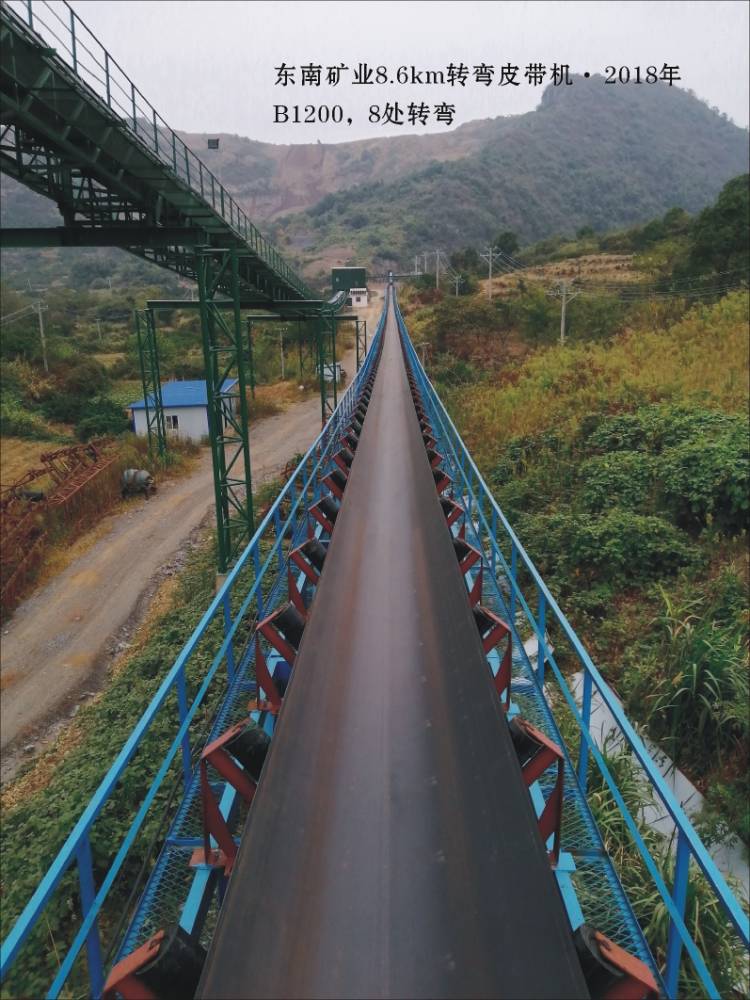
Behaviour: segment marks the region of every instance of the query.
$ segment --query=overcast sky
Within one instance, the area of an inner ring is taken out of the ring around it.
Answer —
[[[451,63],[502,65],[509,62],[523,67],[532,62],[570,64],[572,72],[604,73],[606,66],[680,65],[681,84],[729,115],[738,125],[748,125],[748,3],[743,0],[720,2],[593,2],[345,2],[270,2],[182,0],[73,0],[74,8],[171,126],[189,131],[230,132],[272,142],[337,141],[426,129],[369,124],[368,106],[398,100],[403,106],[413,101],[456,103],[456,125],[477,118],[525,112],[537,106],[543,87],[479,86],[470,78],[465,88],[446,86],[351,86],[349,73],[338,87],[276,86],[276,67],[284,62],[299,69],[301,64],[386,65],[391,76],[402,66],[439,70]],[[342,124],[274,124],[273,104],[341,104],[345,120]],[[445,126],[431,121],[426,130],[443,131]]]

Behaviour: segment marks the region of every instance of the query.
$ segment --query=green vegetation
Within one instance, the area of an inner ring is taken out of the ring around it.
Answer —
[[[132,639],[132,649],[114,663],[102,694],[80,708],[68,731],[3,790],[0,865],[3,904],[0,910],[0,937],[5,938],[99,784],[214,597],[216,582],[216,544],[213,532],[191,542],[183,570],[154,597],[153,612]],[[91,842],[96,884],[100,884],[179,726],[177,698],[173,692],[166,700],[92,830]],[[5,985],[3,996],[43,996],[58,967],[58,955],[71,943],[78,926],[71,916],[80,914],[79,890],[74,867],[57,889]],[[160,789],[103,908],[99,924],[104,952],[119,941],[123,920],[129,917],[133,889],[149,870],[182,793],[182,772],[179,755]],[[223,614],[221,609],[210,623],[186,665],[188,703],[192,702],[223,638]],[[202,748],[226,688],[226,671],[220,666],[190,729],[193,754]],[[236,614],[255,578],[252,562],[240,574],[233,592],[232,613]],[[279,480],[263,484],[253,497],[256,510],[261,511],[281,491]],[[84,962],[78,961],[70,980],[71,995],[83,995],[87,984]],[[241,629],[236,639],[236,655],[240,656],[252,630]],[[264,577],[263,592],[267,596],[276,578],[273,570]],[[267,557],[272,543],[267,539],[261,543],[261,562]]]
[[[86,440],[99,435],[118,435],[128,429],[126,406],[143,396],[133,310],[147,299],[175,295],[168,285],[129,288],[126,292],[104,290],[73,293],[65,289],[50,289],[45,295],[47,310],[44,315],[49,373],[44,372],[37,316],[33,311],[2,327],[0,345],[2,389],[0,432],[5,435],[52,441]],[[308,325],[266,323],[259,317],[253,331],[253,357],[256,384],[277,383],[281,377],[281,341],[283,337],[285,381],[315,389],[318,383],[310,344],[311,330]],[[156,316],[162,380],[203,378],[205,370],[199,316],[195,310],[160,310]],[[9,287],[3,287],[3,312],[8,315],[29,306],[35,298]],[[338,337],[339,359],[352,339],[348,332]]]
[[[635,330],[609,341],[550,348],[533,354],[503,387],[481,380],[468,391],[447,390],[448,401],[497,498],[536,564],[629,708],[708,795],[709,808],[748,843],[748,756],[746,615],[741,597],[747,585],[747,562],[741,557],[748,525],[749,441],[747,419],[748,301],[740,291],[711,306],[696,306],[667,330]]]
[[[622,814],[598,768],[592,768],[589,779],[589,802],[608,853],[612,860],[658,964],[665,963],[669,933],[669,915],[631,838]],[[693,864],[691,869],[685,922],[702,952],[709,960],[708,964],[721,996],[744,995],[748,985],[747,954],[721,911],[709,883]],[[653,793],[632,757],[622,746],[610,741],[603,749],[603,757],[639,827],[639,831],[649,850],[666,885],[672,885],[674,880],[674,853],[670,841],[643,820],[644,814],[655,805]],[[683,954],[677,995],[681,997],[699,997],[705,994],[689,959]],[[574,877],[580,898],[585,902],[588,881]],[[574,723],[570,722],[562,728],[568,739],[575,736]],[[740,886],[733,884],[734,891],[739,892]]]
[[[2,873],[3,906],[0,916],[3,940],[126,739],[213,596],[215,580],[215,553],[210,543],[195,549],[163,614],[149,628],[147,638],[110,681],[101,698],[81,709],[74,724],[77,735],[72,749],[58,764],[54,747],[47,762],[42,758],[41,788],[32,783],[29,791],[3,802]],[[92,850],[98,880],[109,863],[146,790],[176,728],[176,707],[170,703],[157,717],[138,754],[137,763],[130,767],[93,831]],[[74,876],[65,876],[62,889],[54,894],[42,921],[4,987],[14,996],[42,996],[57,968],[55,953],[72,940],[71,912],[78,912],[78,889]],[[108,901],[103,921],[105,949],[168,802],[171,782],[165,782]],[[209,641],[202,644],[188,665],[188,680],[191,691],[205,673],[213,655],[210,644],[218,645],[222,624],[217,620],[209,629]],[[57,793],[52,795],[45,792],[46,783],[53,782]],[[203,725],[207,728],[210,713],[203,715]],[[173,780],[179,779],[179,768],[174,768]]]

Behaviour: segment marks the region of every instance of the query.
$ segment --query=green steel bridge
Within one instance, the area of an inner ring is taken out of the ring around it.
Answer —
[[[191,308],[200,310],[215,479],[220,572],[226,571],[253,533],[247,402],[247,362],[252,360],[252,318],[249,314],[308,322],[321,396],[321,417],[324,424],[337,404],[337,385],[324,377],[329,364],[335,360],[337,325],[343,321],[356,322],[358,365],[362,343],[359,320],[341,313],[347,296],[340,294],[327,301],[318,297],[255,226],[219,180],[165,121],[65,0],[1,0],[0,5],[0,170],[34,191],[56,202],[64,224],[45,228],[1,228],[1,247],[116,246],[198,283],[197,301],[150,301],[136,316],[149,443],[162,454],[166,448],[156,320],[160,308]]]

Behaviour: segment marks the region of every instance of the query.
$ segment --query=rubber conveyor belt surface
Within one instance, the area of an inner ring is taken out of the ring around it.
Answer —
[[[393,306],[390,302],[382,355],[360,442],[271,748],[250,814],[198,991],[200,997],[588,997],[568,923],[482,648],[429,466],[409,388]]]

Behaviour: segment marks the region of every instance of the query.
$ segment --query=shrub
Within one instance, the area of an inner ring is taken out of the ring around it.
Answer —
[[[704,436],[720,435],[728,430],[743,425],[743,421],[738,417],[718,411],[700,408],[663,405],[642,406],[633,413],[623,413],[603,418],[596,414],[587,415],[581,422],[580,437],[588,451],[600,452],[645,450],[658,454],[665,449]]]
[[[123,409],[120,405],[107,397],[95,397],[85,408],[76,428],[76,435],[80,440],[85,441],[93,437],[117,435],[122,433],[128,429],[128,422]]]
[[[712,439],[702,436],[665,450],[659,464],[661,486],[665,501],[673,511],[678,524],[700,528],[713,524],[726,532],[737,533],[747,527],[748,495],[750,488],[749,436],[747,425],[730,427]]]
[[[0,434],[24,438],[45,440],[54,436],[41,416],[25,408],[19,399],[8,393],[3,393],[0,402]]]
[[[674,573],[695,561],[696,555],[688,537],[660,517],[637,514],[614,506],[604,513],[596,515],[561,513],[534,515],[522,519],[521,539],[530,549],[533,557],[544,573],[554,575],[569,590],[602,582],[622,587],[658,579]]]
[[[581,485],[581,502],[588,511],[597,512],[616,506],[629,510],[636,510],[645,506],[652,490],[654,475],[654,464],[650,456],[634,451],[619,451],[612,454],[593,457],[581,463],[579,469],[579,477]]]
[[[109,387],[110,381],[107,371],[103,365],[94,358],[83,358],[78,357],[75,364],[62,373],[59,379],[61,392],[88,398],[101,393]]]
[[[449,354],[445,354],[437,357],[431,368],[431,375],[434,381],[441,382],[453,385],[476,381],[479,374],[473,365]]]
[[[58,422],[76,424],[81,418],[87,403],[87,397],[80,395],[76,395],[66,392],[49,394],[42,402],[42,410],[47,419]]]

